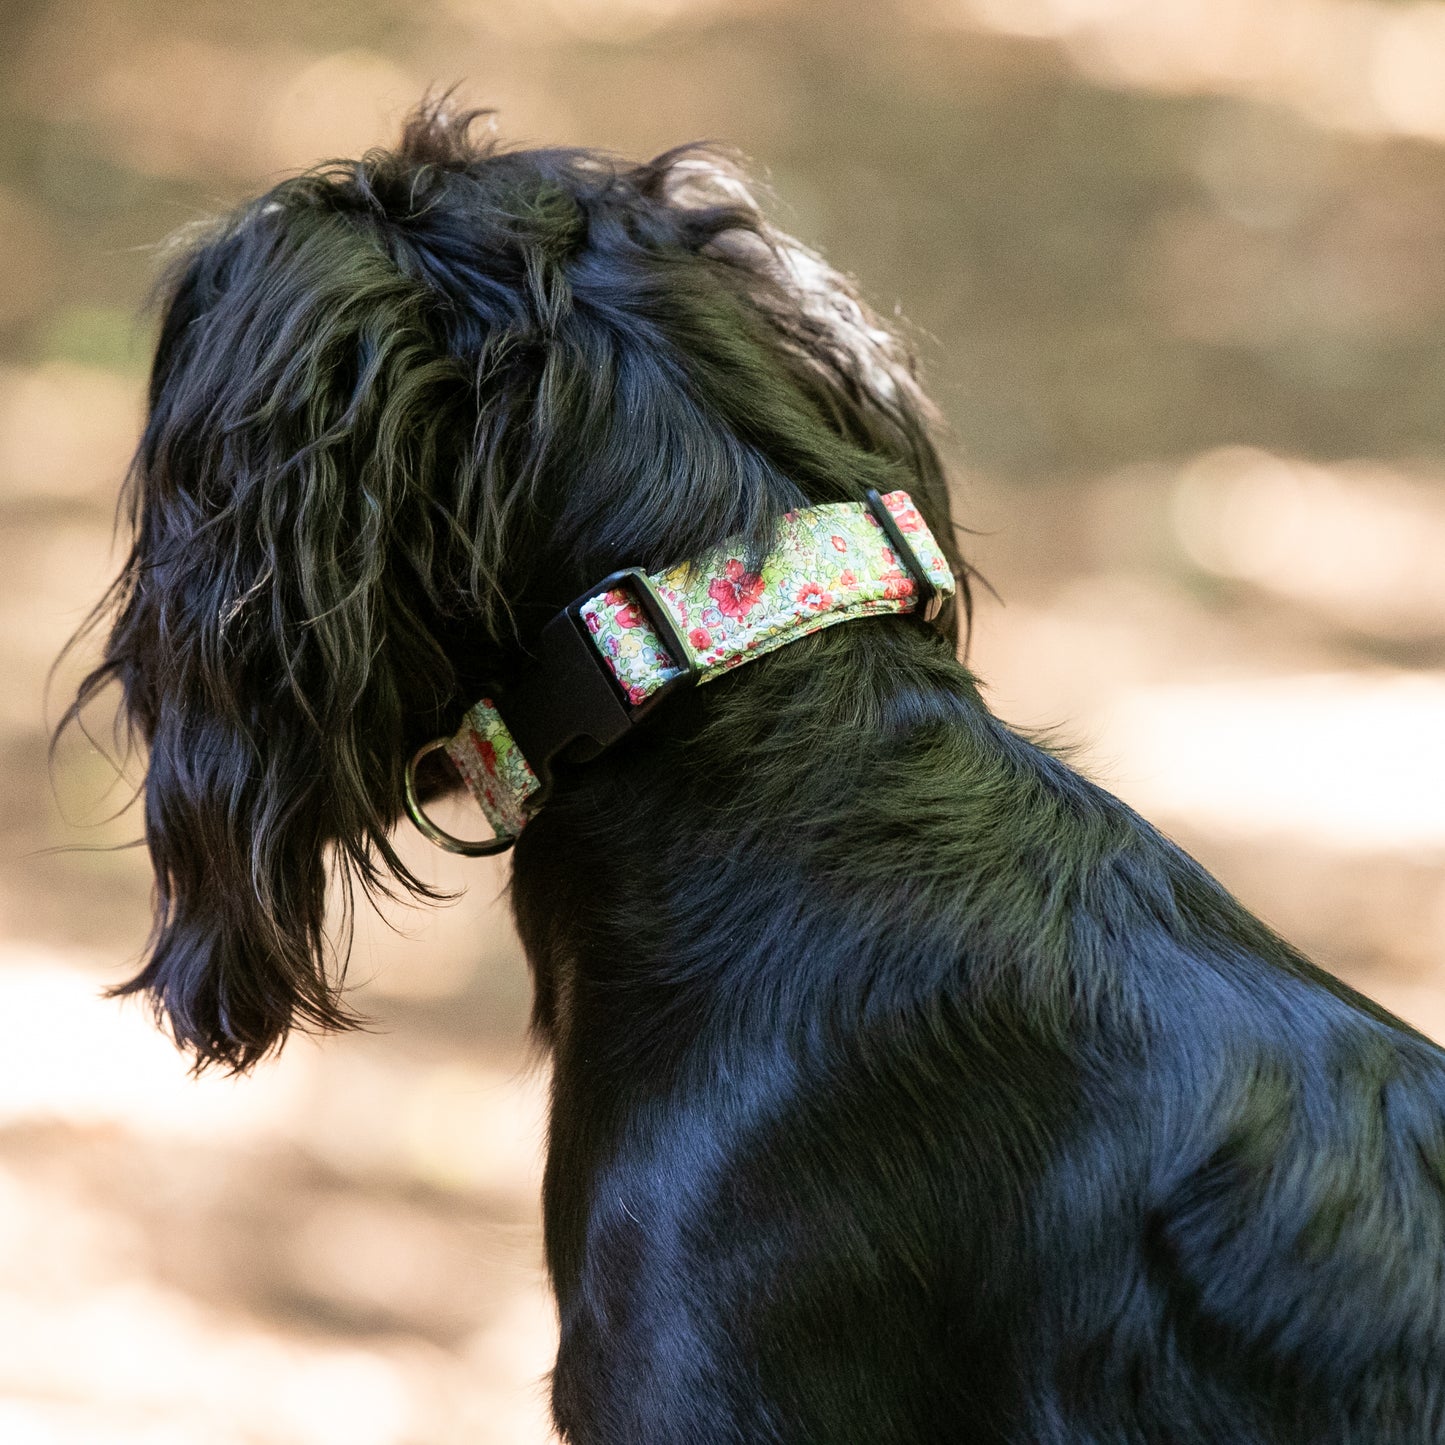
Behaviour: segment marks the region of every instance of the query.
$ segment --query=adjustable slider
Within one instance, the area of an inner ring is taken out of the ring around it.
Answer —
[[[865,494],[866,504],[884,532],[900,561],[914,579],[917,601],[914,613],[931,624],[942,610],[944,596],[920,560],[911,543],[898,525],[895,518],[876,489],[868,489]]]

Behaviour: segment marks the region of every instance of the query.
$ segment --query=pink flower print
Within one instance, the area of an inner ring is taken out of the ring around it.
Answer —
[[[708,593],[724,615],[734,618],[742,618],[755,606],[765,588],[762,578],[747,571],[739,559],[730,559],[726,565],[724,578],[714,580],[709,586]]]
[[[598,616],[594,613],[588,613],[585,617],[586,625],[589,631],[594,634],[598,633],[601,625]]]
[[[884,597],[891,600],[898,600],[914,595],[915,585],[912,579],[897,571],[891,571],[883,575],[884,589]]]
[[[699,651],[706,650],[711,644],[711,634],[706,630],[699,627],[691,630],[688,634],[688,640],[692,647]]]
[[[640,607],[635,604],[627,604],[619,609],[615,614],[615,621],[618,626],[629,629],[642,625],[645,619]]]
[[[844,569],[839,576],[838,581],[838,585],[842,587],[854,587],[857,583],[857,577],[851,569]]]
[[[795,602],[816,611],[830,607],[834,600],[833,595],[815,581],[808,581],[795,593]]]
[[[830,538],[831,543],[835,549],[841,553],[846,553],[848,550],[848,543],[844,538],[834,533]]]
[[[648,695],[646,689],[638,685],[631,685],[627,688],[629,700],[634,706],[639,705],[645,700]]]

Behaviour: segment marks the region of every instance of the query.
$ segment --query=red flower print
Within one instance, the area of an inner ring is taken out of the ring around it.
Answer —
[[[595,634],[600,630],[600,621],[595,613],[588,613],[585,618],[586,624],[589,631]]]
[[[646,698],[648,694],[642,686],[638,685],[632,685],[628,687],[628,694],[630,702],[634,705],[640,705]]]
[[[896,600],[912,596],[915,590],[914,581],[900,572],[890,572],[883,575],[885,599]]]
[[[692,647],[700,651],[708,648],[711,643],[711,634],[706,630],[699,627],[691,630],[688,635],[688,640]]]
[[[730,559],[726,565],[724,578],[714,580],[709,586],[708,593],[723,614],[735,618],[742,618],[755,606],[764,589],[764,583],[760,577],[747,571],[739,559]]]
[[[841,553],[846,553],[848,549],[848,544],[844,538],[835,534],[830,537],[831,543],[835,549]]]
[[[615,615],[615,620],[618,626],[629,629],[642,625],[645,619],[641,609],[635,604],[629,604],[619,609]]]
[[[487,772],[495,774],[497,770],[497,760],[494,745],[473,729],[471,736],[474,747],[482,766]]]
[[[815,581],[809,581],[804,584],[795,595],[796,602],[815,611],[830,607],[834,600],[833,595]]]
[[[849,569],[844,569],[839,576],[838,581],[838,585],[845,587],[851,587],[856,585],[857,581],[856,575]]]

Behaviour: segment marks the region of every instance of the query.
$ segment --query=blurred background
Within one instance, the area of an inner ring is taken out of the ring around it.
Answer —
[[[386,142],[427,85],[458,82],[512,140],[583,142],[641,156],[703,136],[736,142],[776,193],[775,216],[857,278],[878,309],[906,326],[948,423],[960,516],[977,530],[972,554],[1004,600],[982,599],[972,657],[1003,717],[1073,743],[1085,769],[1168,829],[1282,932],[1436,1037],[1445,1037],[1445,2],[1315,0],[319,0],[307,6],[183,0],[7,0],[0,16],[0,803],[0,1441],[121,1445],[533,1445],[546,1439],[542,1381],[555,1329],[540,1264],[537,1201],[544,1073],[523,1044],[528,981],[499,898],[506,872],[402,840],[417,869],[467,894],[451,908],[363,921],[350,974],[373,1033],[290,1045],[248,1081],[194,1080],[137,1006],[100,1002],[98,989],[129,974],[148,930],[149,873],[143,851],[44,852],[135,837],[140,819],[104,756],[72,737],[47,777],[45,670],[114,571],[113,500],[136,430],[150,334],[135,315],[165,236],[320,158]],[[91,650],[60,671],[47,710],[53,720]]]

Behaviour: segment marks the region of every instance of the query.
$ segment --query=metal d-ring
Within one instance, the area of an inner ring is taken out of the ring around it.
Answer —
[[[495,837],[483,840],[467,840],[456,837],[440,827],[427,816],[417,796],[415,778],[416,770],[423,759],[430,754],[445,747],[451,739],[443,737],[424,744],[407,763],[404,774],[404,801],[408,816],[417,829],[433,844],[447,851],[464,856],[483,856],[499,853],[511,847],[515,840],[511,837]]]

